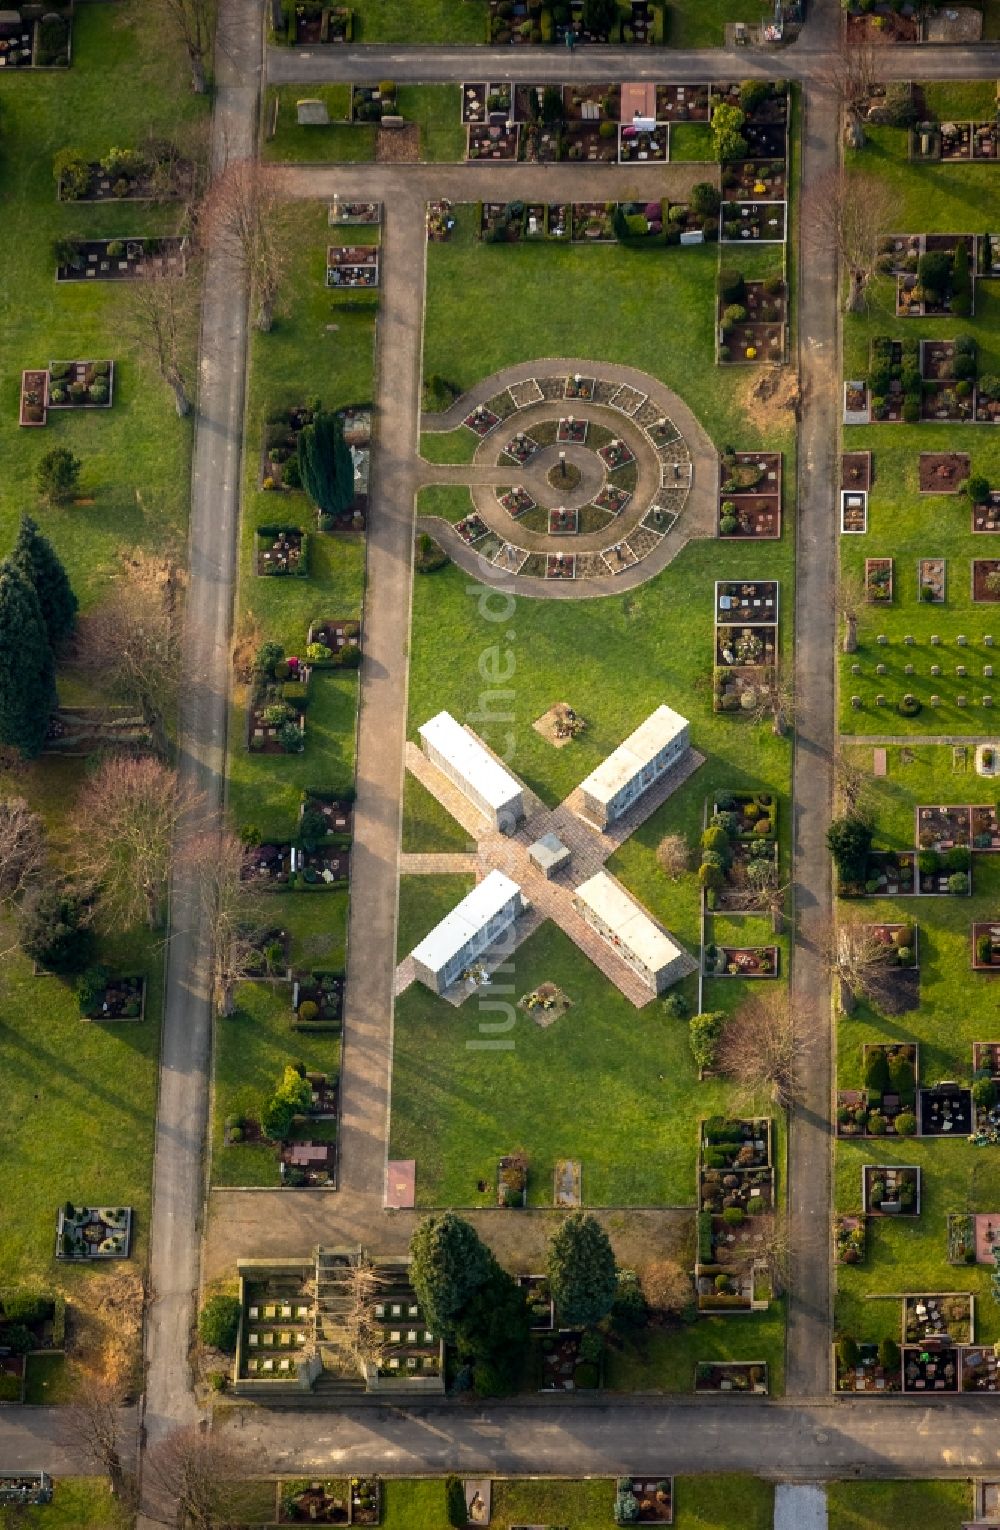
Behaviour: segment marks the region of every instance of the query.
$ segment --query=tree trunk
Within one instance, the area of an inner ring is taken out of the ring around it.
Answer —
[[[153,885],[148,885],[144,890],[148,927],[151,931],[157,929],[159,924],[159,902],[156,890]]]
[[[846,614],[845,619],[845,630],[843,642],[843,653],[853,653],[857,651],[857,618],[852,614]]]
[[[195,94],[201,95],[206,93],[207,87],[204,58],[200,49],[192,46],[189,50],[189,55],[192,78],[192,89]]]
[[[273,325],[273,299],[268,295],[261,295],[258,300],[256,326],[260,332],[269,333]]]
[[[773,735],[777,737],[784,737],[786,730],[786,723],[784,709],[778,706],[773,715],[772,728]]]
[[[231,978],[219,978],[219,1017],[227,1018],[231,1017],[234,1011],[235,985]]]
[[[866,142],[863,124],[857,110],[849,109],[846,114],[846,135],[848,148],[858,151],[864,148]]]
[[[191,406],[183,380],[179,376],[173,375],[167,379],[175,397],[175,406],[177,415],[182,418],[190,414]]]
[[[859,313],[865,310],[865,295],[867,283],[867,275],[864,271],[857,268],[851,268],[849,275],[849,288],[846,306],[846,311],[853,313]]]

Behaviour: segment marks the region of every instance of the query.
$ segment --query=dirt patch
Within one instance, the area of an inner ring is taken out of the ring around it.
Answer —
[[[400,127],[387,128],[379,126],[376,139],[375,159],[379,163],[414,163],[420,160],[420,124],[411,123]]]
[[[871,486],[872,469],[870,452],[865,451],[843,453],[841,459],[841,489],[845,491],[868,491]]]
[[[83,1306],[74,1296],[68,1353],[74,1364],[111,1382],[129,1389],[138,1388],[141,1381],[141,1334],[144,1300],[143,1284],[137,1276],[121,1275],[104,1279],[92,1289],[93,1301]]]
[[[919,457],[919,489],[920,493],[954,494],[969,477],[970,459],[968,454],[955,452],[943,453],[920,452]]]
[[[557,984],[547,981],[540,984],[530,992],[522,996],[518,1003],[518,1008],[529,1015],[541,1028],[547,1028],[566,1013],[571,1006],[571,1000]]]
[[[752,425],[762,431],[772,430],[782,414],[787,413],[797,418],[800,400],[798,373],[791,369],[782,367],[768,370],[760,376],[749,378],[738,398],[739,404],[745,416]]]
[[[561,748],[574,740],[586,727],[584,720],[564,701],[555,704],[532,724],[533,728],[554,747]]]

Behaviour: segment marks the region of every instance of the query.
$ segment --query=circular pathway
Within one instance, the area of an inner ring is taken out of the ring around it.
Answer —
[[[691,537],[714,534],[719,462],[713,444],[684,402],[656,379],[635,369],[572,358],[524,363],[491,376],[460,397],[447,411],[421,420],[424,431],[443,432],[464,428],[480,438],[471,464],[440,466],[420,461],[419,484],[467,484],[475,509],[455,525],[439,517],[420,517],[456,562],[479,579],[511,581],[522,593],[550,598],[578,598],[615,592],[646,581],[666,565]],[[560,452],[580,476],[574,485],[562,489]]]

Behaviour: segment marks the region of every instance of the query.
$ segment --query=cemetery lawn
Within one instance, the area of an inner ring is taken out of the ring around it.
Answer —
[[[726,22],[740,19],[752,24],[771,16],[771,8],[760,0],[751,0],[735,8],[730,0],[709,0],[703,5],[668,5],[665,42],[671,48],[690,49],[694,48],[723,47]]]
[[[259,1120],[259,1111],[282,1077],[284,1067],[293,1061],[301,1061],[309,1071],[339,1072],[340,1037],[338,1032],[303,1033],[291,1030],[291,984],[280,983],[245,983],[240,987],[235,1015],[217,1020],[216,1031],[212,1174],[213,1185],[254,1185],[277,1186],[280,1182],[277,1153],[273,1144],[224,1144],[224,1126],[227,1116],[247,1113]],[[299,1135],[315,1140],[335,1140],[335,1121],[316,1121],[304,1124]]]
[[[718,247],[711,245],[678,248],[519,242],[511,245],[481,243],[475,238],[477,207],[466,203],[455,208],[457,224],[448,242],[428,246],[424,377],[438,375],[462,390],[505,366],[539,356],[591,356],[644,369],[678,391],[719,445],[764,445],[790,453],[793,433],[788,415],[776,413],[761,436],[741,404],[753,380],[735,382],[714,364],[714,320]],[[706,173],[696,166],[666,167],[666,193],[677,199]],[[785,480],[794,483],[794,463],[785,456]],[[553,303],[552,292],[572,294],[572,300]],[[476,438],[465,429],[460,433],[473,448]],[[733,266],[745,253],[733,251]]]
[[[377,125],[370,123],[352,123],[347,119],[350,108],[350,88],[346,85],[319,86],[312,84],[269,87],[265,106],[262,157],[269,162],[325,163],[330,162],[374,162],[376,155]],[[397,93],[397,110],[406,122],[420,124],[420,160],[427,162],[460,162],[465,157],[466,135],[461,119],[461,99],[458,85],[399,85]],[[331,121],[324,126],[299,126],[296,101],[307,98],[325,101]],[[278,121],[274,136],[269,136],[276,100],[278,104]]]
[[[419,489],[417,499],[417,512],[419,516],[434,516],[455,523],[471,513],[474,507],[468,487],[461,485],[433,485]],[[442,435],[436,439],[445,440],[447,436]]]
[[[472,461],[479,443],[478,439],[472,431],[460,426],[455,430],[444,432],[421,432],[419,453],[426,461],[436,464],[467,463]],[[435,486],[420,491],[421,502],[424,495],[441,493],[445,486]],[[456,485],[451,487],[457,501]],[[468,498],[468,491],[462,486],[464,492]],[[442,513],[438,510],[427,513]],[[469,383],[465,382],[463,386],[468,387]]]
[[[207,119],[210,98],[194,98],[179,50],[164,40],[165,27],[136,0],[118,6],[82,6],[74,19],[72,68],[65,71],[19,71],[5,79],[3,133],[7,179],[0,275],[5,290],[18,296],[0,314],[0,348],[7,360],[0,391],[0,451],[5,467],[0,483],[0,548],[10,545],[21,511],[31,511],[53,542],[86,609],[99,596],[119,547],[169,548],[183,558],[189,497],[191,420],[177,420],[169,392],[124,334],[124,285],[109,283],[55,285],[52,245],[55,238],[173,233],[181,220],[179,204],[77,205],[56,202],[51,157],[70,139],[87,156],[102,157],[112,145],[140,146],[150,134],[187,141]],[[64,358],[114,359],[114,402],[110,411],[56,411],[42,430],[18,427],[20,369]],[[81,493],[87,508],[38,511],[34,472],[42,455],[55,446],[67,446],[83,460]],[[199,268],[192,267],[187,278],[196,299]],[[192,353],[197,339],[195,311],[188,335]],[[111,81],[128,79],[129,90],[113,89]]]
[[[396,1003],[390,1157],[417,1159],[417,1205],[426,1206],[491,1204],[491,1196],[477,1193],[477,1180],[493,1183],[498,1155],[521,1146],[529,1156],[529,1204],[551,1205],[553,1170],[558,1159],[582,1160],[584,1201],[589,1205],[693,1205],[698,1117],[727,1110],[733,1091],[722,1081],[709,1081],[697,1088],[686,1023],[668,1019],[655,1001],[638,1013],[553,923],[547,923],[511,957],[511,1003],[545,980],[555,981],[572,1000],[572,1009],[547,1029],[519,1010],[505,1038],[514,1042],[510,1050],[479,1050],[474,1042],[499,1034],[479,1027],[507,1023],[472,996],[458,1011],[416,983]]]
[[[416,778],[407,771],[403,789],[403,851],[444,851],[460,855],[474,847],[463,827]]]
[[[480,44],[487,41],[487,5],[481,0],[413,0],[412,4],[400,5],[398,0],[356,0],[353,5],[354,43],[460,44]]]
[[[108,1481],[103,1477],[62,1477],[55,1481],[52,1502],[48,1505],[20,1508],[17,1523],[22,1530],[125,1530],[133,1522],[116,1500],[110,1496]]]
[[[397,933],[397,959],[402,961],[429,932],[475,885],[475,877],[471,875],[417,875],[400,876]]]
[[[782,1396],[784,1389],[785,1337],[785,1300],[773,1301],[767,1312],[741,1315],[739,1323],[722,1316],[703,1316],[689,1324],[673,1324],[663,1327],[646,1326],[631,1339],[625,1337],[621,1348],[607,1347],[604,1362],[604,1386],[609,1390],[622,1393],[653,1390],[675,1393],[693,1392],[696,1364],[703,1361],[726,1361],[767,1362],[770,1396]]]
[[[964,1481],[927,1480],[923,1481],[894,1481],[832,1482],[827,1485],[828,1530],[907,1530],[917,1523],[925,1530],[953,1530],[962,1520],[972,1516],[973,1500],[970,1482]]]
[[[557,1523],[569,1530],[605,1530],[611,1521],[615,1487],[613,1478],[575,1481],[563,1479],[493,1479],[492,1518],[497,1524],[536,1523]],[[681,1530],[718,1530],[735,1500],[740,1502],[741,1530],[770,1530],[773,1517],[773,1485],[750,1477],[707,1476],[674,1478],[675,1515],[673,1524]],[[440,1479],[415,1480],[383,1478],[383,1530],[439,1530],[446,1522],[444,1481]]]
[[[1000,1166],[990,1152],[963,1140],[943,1144],[931,1138],[839,1140],[836,1149],[836,1210],[853,1213],[861,1207],[861,1164],[869,1162],[922,1165],[920,1218],[869,1220],[867,1262],[853,1267],[838,1267],[838,1329],[860,1339],[891,1333],[898,1338],[898,1302],[865,1302],[864,1293],[883,1291],[975,1291],[977,1338],[988,1342],[1000,1337],[996,1305],[989,1298],[989,1269],[984,1266],[951,1266],[947,1260],[947,1213],[958,1211],[1000,1211]],[[971,924],[995,918],[1000,908],[1000,860],[993,854],[973,855],[973,895],[966,897],[930,896],[838,901],[840,922],[917,922],[920,982],[920,1009],[890,1018],[877,1013],[862,999],[851,1017],[838,1017],[838,1088],[862,1085],[862,1047],[865,1043],[903,1041],[919,1043],[919,1080],[926,1084],[942,1079],[971,1080],[973,1041],[995,1040],[993,975],[971,971]],[[917,804],[995,803],[996,784],[977,775],[972,764],[956,770],[950,745],[923,745],[887,750],[887,777],[870,783],[876,848],[912,849],[915,841],[914,809]],[[849,761],[870,773],[872,750],[859,744],[844,751]]]
[[[92,1262],[56,1263],[54,1256],[56,1208],[68,1199],[87,1205],[131,1205],[135,1209],[132,1261],[102,1266],[113,1274],[141,1270],[147,1251],[162,988],[161,931],[152,936],[139,931],[101,941],[100,958],[112,971],[147,975],[146,1012],[142,1023],[82,1023],[75,988],[53,976],[32,977],[30,963],[19,953],[6,957],[0,977],[0,1113],[6,1124],[0,1143],[0,1180],[5,1187],[0,1214],[0,1285],[34,1282],[64,1290],[74,1302],[86,1302],[89,1291],[98,1296],[101,1279]]]
[[[670,163],[691,162],[708,162],[714,160],[711,128],[707,122],[678,122],[670,124]]]

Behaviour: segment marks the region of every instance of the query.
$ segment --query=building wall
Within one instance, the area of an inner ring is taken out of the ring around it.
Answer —
[[[499,809],[495,808],[479,791],[474,783],[457,770],[453,763],[424,738],[422,744],[426,757],[452,781],[486,818],[494,828],[510,831],[516,821],[524,816],[523,795],[519,792]]]
[[[516,919],[523,907],[523,900],[519,891],[479,930],[474,933],[460,950],[454,953],[440,970],[435,971],[422,962],[414,961],[417,978],[433,991],[440,993],[454,982],[462,971],[496,941],[499,937]]]

